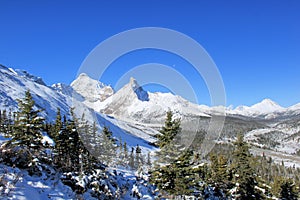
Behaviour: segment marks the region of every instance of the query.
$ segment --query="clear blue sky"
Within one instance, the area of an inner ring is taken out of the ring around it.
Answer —
[[[300,1],[296,0],[280,1],[276,0],[214,1],[155,0],[119,1],[112,0],[106,1],[69,1],[63,0],[45,1],[0,0],[0,63],[10,67],[24,69],[35,75],[40,76],[50,85],[57,82],[63,82],[69,84],[75,77],[78,69],[84,59],[91,50],[102,41],[115,34],[129,29],[149,26],[170,28],[181,32],[195,39],[205,48],[217,65],[223,78],[227,96],[227,105],[250,105],[258,102],[265,98],[270,98],[285,107],[300,102]],[[107,76],[103,78],[103,82],[114,85],[116,80],[127,70],[137,65],[150,62],[157,62],[183,69],[184,61],[163,52],[153,51],[133,54],[116,61],[108,71]],[[200,103],[211,104],[205,85],[201,85],[197,92]]]

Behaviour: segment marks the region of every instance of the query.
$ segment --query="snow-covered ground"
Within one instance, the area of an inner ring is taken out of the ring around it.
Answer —
[[[256,155],[262,156],[263,154],[267,157],[271,157],[274,162],[278,164],[281,164],[283,160],[285,166],[288,167],[293,167],[300,168],[300,157],[298,156],[285,153],[281,152],[278,152],[266,149],[263,149],[255,147],[251,147],[250,152]]]
[[[56,199],[54,200],[76,199],[76,194],[67,186],[62,183],[59,179],[59,177],[48,177],[44,176],[40,177],[34,176],[29,176],[27,171],[18,169],[19,168],[14,168],[1,164],[0,165],[0,177],[2,177],[2,182],[4,182],[6,186],[0,186],[1,199],[14,200],[30,200],[32,199],[37,200]]]

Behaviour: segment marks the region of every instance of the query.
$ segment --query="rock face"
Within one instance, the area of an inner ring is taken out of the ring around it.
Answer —
[[[101,102],[108,98],[109,97],[114,94],[114,91],[111,86],[108,86],[96,80],[92,79],[88,76],[85,74],[80,74],[76,80],[75,80],[71,83],[71,87],[79,94],[84,97],[86,102],[92,103]]]
[[[209,117],[209,115],[204,114],[201,110],[201,106],[191,103],[179,96],[174,95],[170,93],[162,93],[158,92],[154,93],[146,92],[137,82],[134,78],[130,78],[129,83],[124,86],[112,96],[108,98],[100,104],[98,108],[94,108],[103,113],[108,114],[120,119],[127,121],[132,121],[144,123],[153,123],[151,124],[160,123],[164,120],[166,112],[171,109],[176,115],[187,115],[204,116]]]

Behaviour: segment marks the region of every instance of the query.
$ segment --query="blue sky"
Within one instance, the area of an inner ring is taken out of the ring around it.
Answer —
[[[164,27],[184,33],[197,41],[204,47],[216,64],[223,78],[227,97],[227,105],[250,105],[258,102],[265,98],[270,98],[284,106],[289,106],[300,102],[300,2],[296,0],[282,1],[275,0],[227,1],[201,1],[167,0],[163,1],[153,0],[145,1],[141,0],[135,1],[68,1],[64,0],[44,1],[23,1],[19,0],[11,1],[0,0],[0,23],[1,27],[0,44],[0,63],[9,67],[25,69],[31,73],[42,77],[48,85],[58,82],[63,82],[69,84],[76,76],[78,68],[91,50],[104,40],[120,32],[130,29],[142,27]],[[149,50],[141,52],[134,52],[115,61],[108,69],[101,81],[113,85],[128,70],[138,65],[151,62],[161,63],[173,67],[185,75],[187,79],[193,79],[193,72],[188,63],[178,57],[162,51]],[[199,76],[200,82],[192,81],[192,85],[196,87],[199,103],[210,105],[210,98],[204,83]]]

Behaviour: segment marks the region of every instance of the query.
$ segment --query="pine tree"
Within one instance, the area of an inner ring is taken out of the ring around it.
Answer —
[[[31,149],[37,149],[41,146],[42,134],[44,122],[44,118],[39,116],[41,111],[42,110],[38,110],[34,109],[35,103],[29,90],[27,91],[26,91],[24,99],[18,100],[19,106],[19,110],[16,114],[17,119],[15,120],[13,128],[12,139],[11,141],[16,145],[24,145],[30,148]]]
[[[233,172],[235,177],[235,181],[238,185],[236,197],[236,199],[248,200],[249,199],[257,199],[258,195],[255,190],[255,186],[257,185],[256,178],[254,171],[251,166],[251,155],[249,151],[249,148],[247,144],[243,139],[243,135],[239,134],[237,140],[234,144],[235,145],[235,149],[233,155],[234,157],[232,167]]]
[[[171,163],[177,159],[178,159],[181,153],[184,149],[184,148],[177,144],[176,145],[176,140],[181,130],[181,126],[180,128],[181,123],[180,119],[173,119],[173,113],[170,111],[168,111],[164,125],[160,131],[160,134],[156,135],[157,139],[158,139],[157,144],[160,148],[160,149],[161,150],[156,153],[158,163],[163,164]]]
[[[160,148],[162,148],[167,145],[169,145],[172,141],[177,135],[181,130],[180,126],[181,122],[180,119],[173,119],[173,114],[170,110],[169,112],[168,110],[165,122],[165,124],[162,128],[160,132],[161,133],[155,136],[158,138],[158,142],[157,143]]]
[[[273,184],[272,185],[272,192],[274,196],[279,197],[279,199],[284,200],[297,200],[299,191],[296,190],[296,186],[293,180],[289,178],[280,177],[276,177]]]
[[[151,160],[151,156],[149,151],[147,154],[147,163],[146,163],[149,168],[152,166]]]
[[[192,193],[192,189],[194,185],[194,174],[193,174],[191,161],[192,153],[191,151],[184,151],[178,159],[171,163],[163,166],[156,166],[150,173],[150,182],[157,186],[157,187],[162,193],[166,193],[170,195],[174,195],[179,197],[183,195],[188,195]]]
[[[95,121],[94,121],[92,126],[91,133],[93,139],[92,140],[93,144],[96,144],[96,137],[98,132],[98,128]]]
[[[192,172],[192,166],[191,162],[193,153],[192,151],[184,151],[174,164],[175,174],[176,172],[175,187],[175,193],[173,194],[181,196],[184,195],[190,195],[193,191],[192,189],[194,185],[193,179],[194,181],[194,175]]]
[[[112,133],[107,126],[104,126],[101,134],[99,138],[99,143],[96,148],[96,150],[98,153],[98,155],[97,156],[100,161],[107,165],[112,164],[114,163],[111,163],[114,157],[116,157],[116,149],[115,145],[114,140],[112,137]]]
[[[70,119],[67,127],[66,127],[68,134],[69,138],[68,140],[68,144],[70,152],[69,154],[71,163],[71,167],[75,170],[79,170],[80,165],[79,160],[79,156],[82,151],[84,147],[84,146],[81,140],[80,139],[79,134],[76,127],[75,120]]]
[[[131,152],[129,156],[129,166],[131,169],[135,169],[135,162],[134,153],[134,149],[132,146]]]
[[[53,124],[48,125],[50,126],[49,131],[49,135],[55,142],[56,143],[57,143],[60,131],[62,130],[63,123],[62,120],[60,108],[57,108],[56,117],[54,124]]]
[[[210,164],[210,175],[208,181],[210,184],[214,189],[215,194],[214,195],[222,199],[226,197],[225,196],[227,192],[231,185],[229,178],[228,165],[228,160],[225,156],[221,155],[217,156],[216,154],[212,153],[210,155],[211,166]]]
[[[141,156],[141,147],[140,149],[139,145],[137,145],[135,151],[135,168],[139,168],[143,163],[143,160]]]

